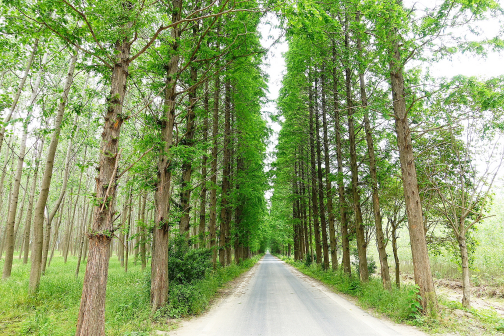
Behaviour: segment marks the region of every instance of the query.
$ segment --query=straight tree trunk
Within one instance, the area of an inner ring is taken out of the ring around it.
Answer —
[[[143,271],[146,267],[147,263],[146,254],[146,241],[147,237],[146,228],[147,223],[146,222],[146,206],[147,196],[148,196],[146,192],[144,192],[142,196],[142,203],[140,213],[140,219],[141,223],[140,230],[140,251],[141,267]]]
[[[81,188],[82,178],[83,174],[83,170],[81,170],[76,198],[73,204],[74,204],[73,209],[72,215],[69,222],[69,227],[70,225],[68,237],[65,239],[66,243],[65,242],[64,259],[64,263],[66,264],[69,251],[72,234],[77,206],[79,204],[79,200]],[[84,160],[86,160],[87,148],[85,148],[84,153]]]
[[[320,211],[321,226],[322,236],[322,242],[323,254],[324,258],[323,263],[324,269],[329,269],[329,251],[327,231],[327,224],[325,212],[324,197],[323,175],[322,168],[321,148],[320,131],[320,120],[318,105],[318,87],[317,89],[318,77],[315,80],[315,111],[314,115],[315,119],[315,129],[316,137],[315,135],[316,146],[317,162],[318,196]]]
[[[326,96],[325,92],[326,88],[325,76],[324,72],[324,68],[321,78],[322,118],[323,130],[324,152],[325,175],[326,187],[327,209],[328,215],[329,235],[331,251],[332,270],[336,271],[338,267],[336,234],[335,227],[335,219],[332,200],[332,188],[331,181],[329,177],[330,171],[329,144],[328,135],[326,103]]]
[[[343,156],[341,135],[340,116],[339,96],[338,91],[338,79],[336,71],[336,67],[333,70],[333,79],[334,111],[335,131],[336,145],[338,169],[338,188],[339,204],[341,228],[342,252],[342,263],[344,272],[349,275],[351,274],[350,249],[348,228],[347,209],[348,208],[345,195],[345,191],[343,167]],[[333,63],[336,64],[335,57],[335,53],[334,40],[333,42]]]
[[[466,241],[465,228],[461,225],[461,230],[457,238],[459,246],[461,258],[462,274],[462,293],[463,291],[462,304],[464,308],[470,308],[471,304],[470,302],[471,288],[470,280],[469,259],[468,250]]]
[[[28,134],[28,128],[34,107],[36,98],[38,94],[39,86],[44,73],[44,67],[47,61],[48,52],[43,55],[40,72],[32,88],[32,94],[29,101],[29,106],[27,115],[23,125],[23,134],[21,139],[16,171],[9,207],[5,237],[6,255],[4,265],[2,278],[5,279],[9,278],[11,274],[14,250],[15,234],[14,230],[15,218],[17,209],[19,192],[23,167],[26,151],[26,145]],[[1,132],[0,130],[0,147],[2,143],[5,131],[5,127],[4,125]],[[6,119],[12,115],[14,109],[11,109]],[[16,103],[18,98],[17,96]]]
[[[229,209],[230,175],[230,161],[231,157],[230,131],[230,115],[231,111],[230,100],[230,84],[229,79],[226,79],[225,86],[225,106],[224,111],[225,113],[223,153],[223,172],[222,177],[221,200],[221,209],[220,220],[221,224],[220,231],[220,238],[219,261],[223,266],[228,265],[226,257],[227,248],[229,240],[229,234],[230,216]]]
[[[413,151],[405,98],[405,87],[403,73],[403,68],[399,46],[399,38],[395,32],[391,37],[392,48],[391,53],[390,72],[395,124],[403,184],[404,188],[405,201],[414,269],[415,283],[419,286],[422,306],[425,314],[436,314],[437,310],[437,300],[431,272],[424,227],[422,216],[422,207],[419,192],[415,161],[415,156]]]
[[[128,269],[129,253],[129,239],[131,227],[132,211],[132,188],[131,188],[129,193],[128,210],[128,219],[127,219],[125,231],[126,231],[125,236],[124,244],[125,248],[125,261],[124,265],[125,269],[125,273],[127,273]]]
[[[158,170],[158,182],[156,186],[155,196],[156,202],[155,225],[153,232],[153,243],[151,267],[151,291],[150,295],[152,312],[156,311],[168,302],[168,254],[169,232],[169,210],[171,194],[171,181],[172,175],[170,146],[171,147],[173,143],[173,129],[175,120],[176,94],[176,85],[178,69],[179,55],[177,50],[179,45],[180,29],[178,26],[174,26],[171,31],[172,44],[173,54],[166,68],[167,72],[164,106],[164,114],[162,122],[163,126],[162,130],[163,152],[159,155]],[[182,0],[173,0],[172,22],[180,21],[182,6]]]
[[[212,250],[212,262],[215,269],[217,262],[216,235],[217,204],[217,174],[218,152],[218,133],[219,111],[220,89],[220,77],[218,73],[215,76],[213,116],[212,133],[213,144],[212,151],[211,174],[210,206],[209,231],[210,237],[210,247]]]
[[[24,236],[25,237],[23,249],[24,253],[23,258],[23,264],[27,264],[28,260],[30,243],[31,233],[32,216],[33,212],[33,206],[37,184],[38,173],[40,164],[40,159],[43,151],[44,139],[40,139],[40,145],[36,146],[37,152],[34,156],[34,177],[32,183],[29,200],[25,225]]]
[[[392,229],[392,246],[395,264],[395,279],[397,288],[400,288],[400,266],[398,254],[397,239],[396,230],[397,232],[397,226],[393,224]]]
[[[29,174],[26,179],[26,183],[24,189],[23,198],[22,196],[21,206],[16,224],[15,233],[14,235],[15,239],[20,236],[18,234],[21,226],[21,224],[23,217],[24,211],[24,207],[26,203],[26,199],[28,195],[28,188],[29,182],[31,178],[31,175]],[[19,259],[21,259],[22,253],[22,249],[24,241],[24,234],[19,238],[21,239],[20,246],[20,250]]]
[[[46,206],[53,172],[54,160],[59,138],[64,112],[70,89],[73,80],[73,76],[78,55],[76,53],[71,57],[69,68],[64,86],[64,90],[58,106],[58,110],[54,124],[54,131],[52,135],[46,159],[44,174],[41,183],[40,191],[35,208],[33,227],[33,238],[29,290],[31,293],[35,293],[38,289],[40,278],[42,271],[43,237],[44,210]]]
[[[360,93],[361,101],[364,112],[364,122],[369,160],[369,166],[372,185],[372,201],[375,224],[377,245],[380,263],[382,283],[385,289],[390,290],[391,288],[391,283],[384,235],[380,207],[378,184],[377,169],[371,125],[369,118],[368,104],[364,74],[364,70],[361,64],[359,73]],[[357,48],[362,57],[363,50],[360,36],[357,39]],[[358,14],[357,20],[360,21],[360,14]]]
[[[78,278],[80,269],[81,261],[82,259],[85,242],[85,236],[84,232],[88,231],[87,230],[87,226],[92,223],[91,222],[92,218],[92,213],[89,209],[89,204],[87,204],[85,209],[84,214],[81,225],[82,227],[82,232],[80,236],[79,245],[78,247],[79,249],[78,259],[77,266],[75,274],[75,277]],[[88,216],[89,214],[89,218],[88,220]]]
[[[311,82],[310,80],[309,97],[309,129],[310,137],[309,135],[310,146],[311,180],[312,188],[311,192],[312,198],[311,206],[312,204],[313,214],[314,229],[315,241],[316,261],[319,265],[322,261],[322,250],[320,234],[319,215],[319,211],[317,197],[317,171],[315,159],[315,143],[314,124],[315,120],[314,111],[314,107],[313,90],[311,86]]]
[[[184,160],[182,167],[182,178],[180,198],[180,204],[183,212],[180,221],[180,232],[188,237],[189,236],[190,222],[190,214],[191,178],[193,170],[192,165],[193,156],[189,155]],[[190,69],[190,84],[192,88],[189,92],[189,105],[186,120],[186,133],[183,142],[189,149],[194,146],[195,126],[195,111],[197,100],[196,92],[197,74],[197,68],[193,65]],[[196,21],[193,27],[193,35],[198,37],[199,25]],[[195,56],[191,59],[194,60]]]
[[[66,194],[66,190],[70,173],[70,166],[72,154],[72,149],[73,137],[67,146],[67,150],[65,162],[65,168],[64,172],[63,183],[61,189],[60,195],[52,211],[48,216],[46,224],[46,235],[43,244],[42,259],[41,270],[42,274],[46,274],[45,273],[48,257],[48,253],[50,246],[50,241],[51,227],[53,219],[57,213],[64,198]],[[55,233],[59,232],[56,229]]]
[[[355,220],[357,245],[359,260],[359,273],[361,281],[365,282],[369,280],[367,260],[365,235],[361,210],[358,174],[357,156],[356,149],[356,140],[353,115],[354,113],[352,101],[351,86],[351,73],[350,68],[346,67],[345,71],[346,77],[346,90],[347,112],[348,131],[349,135],[350,149],[350,163],[352,182],[352,186],[353,206],[355,214]],[[348,31],[345,37],[345,45],[348,49]]]
[[[201,178],[202,182],[202,187],[200,197],[199,223],[199,227],[198,231],[199,235],[199,247],[202,248],[206,246],[205,242],[206,240],[205,234],[206,220],[206,214],[207,192],[207,157],[206,152],[202,158]],[[203,141],[205,144],[208,140],[208,114],[209,106],[208,81],[206,81],[204,91],[204,98],[203,102],[206,115],[203,121]]]
[[[301,146],[301,151],[300,158],[301,156],[300,168],[301,190],[301,195],[302,199],[301,204],[301,210],[303,223],[304,235],[305,243],[304,241],[305,252],[306,256],[310,254],[311,242],[311,235],[308,234],[308,230],[309,223],[306,210],[307,205],[306,204],[306,200],[307,196],[306,191],[306,185],[305,168],[304,170],[305,165],[304,162],[305,158],[304,153],[303,146]]]
[[[110,247],[113,230],[113,222],[115,215],[115,201],[117,185],[117,170],[120,157],[119,144],[119,137],[122,125],[124,121],[122,112],[129,69],[131,44],[128,40],[116,41],[115,48],[117,52],[111,78],[111,89],[107,101],[107,108],[101,142],[98,173],[96,180],[96,192],[93,216],[93,222],[87,234],[88,238],[88,255],[76,331],[76,336],[98,336],[105,335],[105,308],[106,288],[108,273]]]
[[[51,253],[47,262],[48,267],[49,267],[52,261],[54,254],[56,248],[58,244],[59,232],[60,227],[63,219],[63,210],[65,207],[65,199],[67,198],[63,198],[61,206],[62,212],[61,210],[61,215],[58,217],[55,228],[53,236],[53,245],[51,251]],[[43,275],[45,271],[45,267],[43,270]],[[71,195],[72,191],[70,191]]]

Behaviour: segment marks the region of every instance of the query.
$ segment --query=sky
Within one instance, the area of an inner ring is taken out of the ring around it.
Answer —
[[[449,59],[445,59],[428,66],[428,71],[432,76],[449,78],[457,75],[474,76],[485,78],[504,75],[504,54],[493,53],[484,58],[466,54],[458,54]],[[285,62],[282,56],[288,49],[285,39],[280,38],[280,41],[270,48],[265,60],[266,64],[262,68],[269,75],[268,86],[268,99],[271,101],[263,107],[263,115],[267,116],[270,113],[276,110],[276,105],[275,101],[278,97],[281,84],[282,77],[285,71]],[[278,25],[278,21],[273,14],[269,14],[261,21],[260,30],[262,36],[261,43],[263,47],[269,48],[275,40],[282,36],[282,30],[274,27]],[[477,39],[491,38],[498,35],[500,31],[501,23],[496,19],[492,19],[479,24],[479,34]],[[278,133],[281,127],[267,118],[268,124],[272,129],[273,133],[267,150],[269,155],[267,163],[271,163],[274,159],[272,154],[277,143]],[[406,7],[414,6],[420,12],[426,7],[439,2],[435,0],[411,1],[404,1]],[[468,27],[462,26],[453,33],[459,37],[475,39],[469,32]],[[269,200],[273,191],[268,191],[265,196]],[[498,175],[503,176],[503,171]],[[422,65],[425,69],[427,72],[427,67]],[[413,63],[411,66],[419,65]],[[498,184],[502,184],[501,180]],[[267,22],[271,24],[264,24]]]

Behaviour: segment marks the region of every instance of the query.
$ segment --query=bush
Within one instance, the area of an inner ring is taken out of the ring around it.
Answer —
[[[198,249],[190,249],[186,239],[181,235],[171,239],[169,250],[169,260],[168,267],[170,284],[188,284],[204,278],[207,271],[212,267],[211,258],[211,250],[206,248]]]

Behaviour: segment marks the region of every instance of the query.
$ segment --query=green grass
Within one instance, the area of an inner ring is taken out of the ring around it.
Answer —
[[[438,315],[434,317],[420,315],[420,307],[414,298],[418,296],[416,286],[412,285],[404,285],[399,289],[394,286],[391,291],[384,290],[380,279],[373,278],[367,283],[360,282],[355,276],[349,277],[341,271],[324,270],[317,264],[306,265],[305,263],[288,258],[282,256],[282,259],[303,273],[324,283],[334,290],[357,298],[358,304],[364,308],[371,308],[399,323],[405,323],[417,326],[427,333],[436,334],[457,333],[457,335],[501,335],[504,330],[504,319],[493,309],[464,309],[460,302],[448,300],[442,296],[439,297],[439,310]],[[457,310],[464,311],[470,314],[461,316],[453,313]]]
[[[170,288],[170,304],[154,316],[150,315],[149,293],[150,287],[150,268],[142,271],[140,265],[130,264],[126,274],[115,256],[110,260],[106,305],[106,335],[136,336],[147,335],[153,330],[162,330],[170,327],[166,323],[168,317],[180,317],[200,313],[206,309],[211,299],[225,283],[235,278],[254,265],[258,258],[246,261],[241,266],[233,265],[208,272],[205,278],[189,285],[175,285]],[[13,266],[12,275],[7,281],[0,281],[0,335],[49,335],[53,336],[74,334],[80,301],[85,264],[81,266],[80,278],[75,279],[76,258],[70,257],[66,265],[61,257],[55,257],[45,276],[42,277],[38,295],[32,297],[28,293],[28,282],[30,265],[24,265],[16,258]],[[2,268],[4,262],[0,262]]]
[[[362,283],[354,276],[349,277],[341,271],[324,270],[318,265],[314,263],[308,266],[302,262],[287,258],[281,258],[295,267],[303,273],[322,282],[338,292],[348,294],[357,298],[360,305],[365,308],[372,308],[397,322],[412,321],[418,317],[419,313],[419,308],[416,303],[417,291],[416,287],[412,285],[407,285],[400,288],[393,287],[390,291],[384,290],[380,279],[371,278],[368,283]]]

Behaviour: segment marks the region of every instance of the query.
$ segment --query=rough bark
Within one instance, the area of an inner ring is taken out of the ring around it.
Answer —
[[[105,115],[100,150],[98,173],[96,180],[95,199],[96,204],[93,210],[93,222],[87,234],[88,238],[88,255],[77,325],[76,336],[99,336],[105,334],[105,302],[109,260],[110,246],[114,230],[113,223],[115,216],[115,201],[117,185],[117,173],[120,156],[119,148],[119,137],[122,125],[124,121],[122,111],[127,81],[130,60],[129,59],[131,45],[127,40],[116,41],[115,48],[117,53],[114,65],[112,70],[110,94],[107,98],[107,110]]]
[[[223,166],[221,194],[220,232],[219,247],[219,262],[223,265],[228,265],[226,255],[229,240],[230,213],[229,211],[230,175],[230,161],[231,157],[230,148],[231,144],[230,139],[230,83],[228,78],[225,83],[225,96],[224,121]]]
[[[317,196],[317,172],[315,154],[315,145],[314,122],[315,124],[313,90],[310,84],[309,93],[309,129],[310,137],[309,135],[310,149],[310,163],[311,169],[310,173],[311,179],[311,196],[312,198],[311,203],[313,214],[314,232],[315,240],[316,262],[320,264],[322,261],[322,250],[320,234],[319,214],[319,210]]]
[[[171,195],[171,180],[172,176],[171,157],[171,147],[173,144],[173,129],[175,120],[176,94],[176,86],[179,58],[178,52],[180,33],[180,27],[177,25],[172,28],[171,33],[173,54],[166,68],[167,72],[166,85],[164,103],[164,114],[162,122],[162,135],[163,147],[162,152],[159,157],[158,168],[158,177],[155,194],[156,205],[155,224],[153,231],[153,243],[151,267],[151,291],[150,295],[152,312],[167,304],[168,300],[168,254],[169,232],[169,211]],[[182,0],[173,0],[172,22],[180,21],[182,5]]]
[[[337,177],[338,185],[339,207],[340,212],[342,255],[342,261],[344,272],[350,275],[351,271],[349,240],[347,210],[348,207],[345,195],[345,191],[343,167],[343,156],[341,135],[340,116],[339,96],[338,85],[338,76],[335,67],[333,70],[333,79],[334,111],[335,133],[338,170],[338,179]],[[334,40],[333,43],[333,60],[335,64],[335,55]]]
[[[349,67],[345,67],[346,87],[347,118],[350,148],[350,164],[352,187],[353,209],[354,207],[357,245],[359,260],[359,273],[361,281],[368,281],[369,279],[367,260],[365,235],[361,210],[359,186],[358,169],[356,147],[356,139],[353,114],[354,114],[353,104],[352,102],[351,71]],[[348,31],[345,37],[345,45],[348,49]]]
[[[387,256],[380,207],[377,171],[376,160],[374,148],[374,143],[371,125],[369,117],[368,103],[364,73],[364,67],[360,63],[359,74],[360,94],[362,106],[364,110],[364,123],[369,161],[369,167],[371,179],[373,212],[375,224],[377,246],[379,257],[381,273],[382,283],[385,289],[391,290],[391,283]],[[357,48],[360,55],[362,56],[363,51],[362,44],[360,37],[357,37]],[[361,20],[358,13],[357,21]]]
[[[212,250],[212,262],[215,269],[217,261],[216,236],[217,201],[217,172],[218,150],[218,131],[219,111],[220,89],[220,78],[218,73],[215,75],[213,115],[212,132],[213,145],[212,150],[211,175],[210,207],[209,230],[210,247]]]
[[[185,157],[182,167],[182,178],[180,198],[180,204],[183,212],[180,221],[180,232],[183,234],[189,235],[190,223],[190,212],[191,178],[193,170],[192,165],[193,156],[191,155]],[[190,148],[194,146],[195,126],[195,116],[196,118],[195,110],[197,101],[196,88],[197,79],[198,74],[196,66],[192,65],[190,68],[190,84],[192,87],[189,92],[189,105],[186,118],[186,133],[183,142],[184,145]],[[199,28],[199,23],[195,23],[192,31],[194,36],[198,36]],[[195,60],[194,56],[191,60]]]
[[[206,223],[206,215],[207,193],[207,157],[206,152],[202,158],[201,177],[202,183],[202,187],[200,195],[199,223],[199,227],[198,231],[199,235],[199,247],[202,248],[206,246],[206,239],[205,235]],[[205,113],[209,114],[208,113],[209,107],[208,81],[205,82],[203,105]],[[203,120],[203,141],[205,144],[208,140],[208,115]]]
[[[422,216],[422,207],[419,192],[415,161],[415,157],[413,151],[405,98],[405,89],[402,64],[398,37],[394,35],[391,40],[392,46],[390,68],[390,73],[397,142],[401,167],[401,173],[404,189],[405,201],[414,269],[415,283],[419,286],[420,290],[421,302],[424,312],[428,314],[432,313],[435,314],[437,310],[437,302],[434,284],[432,277]]]
[[[321,81],[321,87],[322,119],[323,133],[324,153],[325,175],[326,186],[325,186],[327,202],[328,221],[329,231],[329,236],[331,252],[331,265],[333,270],[337,270],[338,266],[336,233],[335,228],[335,218],[333,210],[332,189],[331,181],[329,177],[330,173],[330,160],[327,118],[326,95],[325,91],[326,89],[325,74],[322,72]]]
[[[327,224],[325,211],[324,198],[323,173],[322,170],[321,145],[320,132],[320,119],[319,112],[318,103],[316,103],[314,108],[315,128],[315,134],[317,162],[317,187],[319,204],[320,214],[320,226],[322,234],[323,262],[324,269],[329,269],[329,251],[327,231]],[[315,102],[319,102],[318,101],[318,97],[317,78],[315,81]]]

